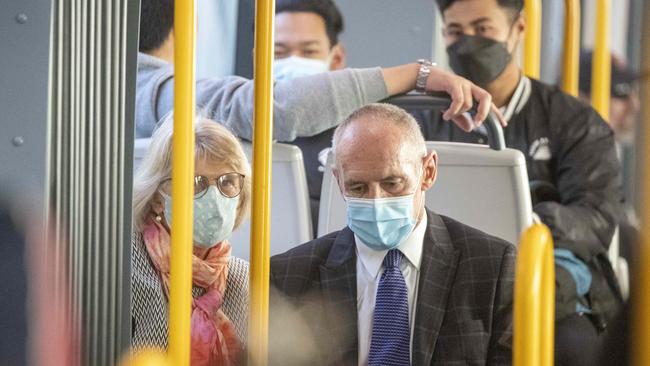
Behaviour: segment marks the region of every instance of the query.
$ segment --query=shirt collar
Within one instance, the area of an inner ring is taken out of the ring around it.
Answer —
[[[421,262],[423,243],[427,225],[427,215],[425,211],[422,218],[409,235],[397,248],[414,267],[419,270]],[[355,242],[357,255],[366,271],[373,277],[378,276],[385,256],[389,250],[376,251],[365,245],[355,234]]]
[[[513,116],[521,111],[528,101],[530,97],[531,93],[531,82],[529,78],[522,75],[513,95],[507,105],[501,108],[501,112],[502,112],[506,121],[509,123]]]

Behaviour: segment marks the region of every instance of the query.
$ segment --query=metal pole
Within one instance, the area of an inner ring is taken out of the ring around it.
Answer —
[[[171,238],[172,242],[170,271],[169,328],[169,353],[171,365],[190,365],[190,327],[192,280],[193,185],[194,169],[194,122],[195,88],[194,59],[195,37],[195,0],[175,0],[174,26],[175,49],[174,60],[175,75],[174,86],[174,123],[173,146],[172,187],[172,209],[175,218],[171,224]]]
[[[253,146],[253,182],[250,263],[250,305],[249,328],[249,363],[255,366],[268,364],[268,336],[270,232],[271,202],[272,123],[273,107],[273,77],[272,73],[273,49],[274,0],[256,0],[255,36],[255,54],[254,75],[255,97]]]
[[[581,17],[580,0],[565,0],[565,28],[564,39],[563,62],[562,85],[562,89],[567,93],[574,96],[578,96],[579,82],[579,65],[580,43]]]
[[[533,78],[538,79],[540,74],[540,60],[541,54],[540,50],[541,46],[541,21],[542,13],[541,0],[526,0],[524,9],[527,23],[527,30],[525,35],[524,50],[524,61],[523,70],[526,75]]]
[[[591,93],[592,95],[592,105],[600,114],[605,120],[609,119],[610,88],[611,80],[611,57],[609,43],[610,21],[610,0],[597,0],[596,27],[592,67],[592,77],[593,85]]]
[[[553,366],[554,354],[555,287],[555,277],[553,253],[553,242],[550,230],[544,224],[535,224],[525,231],[520,243],[516,266],[514,301],[513,366]]]

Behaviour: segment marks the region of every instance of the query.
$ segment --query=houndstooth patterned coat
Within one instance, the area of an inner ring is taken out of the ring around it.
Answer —
[[[160,278],[148,256],[141,233],[134,233],[132,237],[131,278],[131,288],[132,300],[131,305],[132,327],[132,346],[136,349],[147,347],[167,348],[168,322],[168,302],[164,294]],[[246,341],[248,301],[248,262],[239,258],[231,257],[229,263],[229,270],[226,290],[222,310],[232,322],[241,341]],[[193,285],[192,293],[194,297],[202,295],[205,290]]]

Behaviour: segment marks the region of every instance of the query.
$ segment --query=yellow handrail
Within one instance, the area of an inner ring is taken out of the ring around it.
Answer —
[[[271,202],[271,184],[273,91],[273,77],[272,73],[273,49],[274,0],[256,0],[255,38],[255,64],[254,77],[255,99],[253,147],[253,182],[250,263],[250,305],[249,328],[249,364],[256,366],[268,364],[268,327],[270,231]]]
[[[542,15],[541,0],[526,0],[524,9],[527,23],[527,30],[525,35],[524,50],[524,61],[523,70],[525,75],[534,78],[539,78],[540,72],[540,61],[541,55],[540,51],[541,45],[541,19]]]
[[[644,161],[642,172],[642,194],[643,204],[641,214],[641,227],[644,232],[640,236],[639,259],[636,265],[636,278],[632,293],[633,315],[631,325],[633,333],[629,338],[631,346],[633,365],[638,366],[645,366],[650,365],[650,314],[648,310],[650,306],[650,261],[650,238],[648,231],[650,227],[650,129],[647,125],[643,127],[643,143],[639,155]],[[643,32],[644,45],[641,70],[646,70],[650,69],[650,46],[648,42],[650,38],[650,23],[645,22]],[[650,79],[644,78],[641,80],[643,89],[642,96],[644,100],[643,107],[643,121],[647,121],[650,116]],[[650,8],[646,7],[645,16],[650,15]]]
[[[611,81],[611,57],[609,43],[610,17],[610,0],[597,0],[596,24],[596,28],[592,67],[592,73],[593,87],[591,93],[593,106],[605,120],[609,120],[610,87]]]
[[[195,31],[195,16],[194,1],[188,0],[175,0],[174,31],[175,46],[174,57],[175,78],[174,83],[174,123],[173,146],[172,187],[172,209],[174,216],[171,226],[171,247],[169,317],[169,352],[170,362],[174,365],[190,365],[190,328],[192,277],[193,186],[194,168],[194,124],[195,86],[194,63]]]
[[[562,85],[562,89],[567,93],[574,96],[578,96],[579,82],[579,64],[580,42],[581,16],[581,9],[580,0],[565,0],[565,26],[564,39],[563,62]]]
[[[513,366],[549,366],[553,365],[554,351],[555,290],[555,278],[552,235],[549,229],[543,224],[534,224],[522,234],[516,266],[514,298]]]

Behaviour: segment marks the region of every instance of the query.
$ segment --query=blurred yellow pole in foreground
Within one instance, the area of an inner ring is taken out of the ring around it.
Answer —
[[[260,366],[268,364],[268,332],[270,248],[271,186],[273,91],[273,77],[272,73],[273,49],[274,0],[256,0],[255,36],[255,65],[254,76],[255,98],[253,148],[253,182],[250,263],[250,306],[248,346],[249,354],[249,363],[254,366]]]
[[[555,272],[553,252],[553,242],[551,232],[545,225],[535,224],[524,232],[521,239],[516,265],[514,300],[513,362],[513,366],[552,366],[554,361],[554,332],[555,310]]]
[[[194,164],[194,124],[195,86],[194,63],[195,31],[195,0],[176,1],[175,3],[174,26],[175,52],[174,57],[174,123],[173,146],[172,187],[172,209],[174,216],[171,227],[170,297],[169,302],[169,354],[171,365],[190,365],[190,331],[192,272],[193,192]]]
[[[636,265],[636,280],[633,284],[632,301],[633,314],[631,323],[632,335],[628,337],[631,346],[633,366],[645,366],[650,365],[650,241],[648,229],[650,229],[650,126],[646,123],[642,125],[643,130],[642,149],[638,156],[644,161],[641,172],[642,180],[642,194],[643,206],[641,214],[641,230],[639,250],[639,258]],[[643,35],[644,47],[642,61],[642,70],[648,70],[650,62],[650,23],[646,22],[644,26]],[[642,82],[643,113],[643,121],[650,121],[650,81],[647,77]],[[646,7],[645,17],[650,16],[650,8]]]

